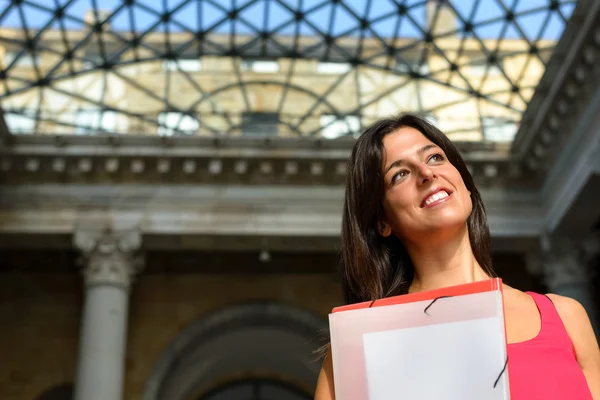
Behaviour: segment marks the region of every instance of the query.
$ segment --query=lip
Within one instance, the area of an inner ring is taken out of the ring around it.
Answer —
[[[430,208],[445,202],[451,198],[453,194],[453,192],[446,188],[436,188],[428,192],[428,193],[423,199],[421,203],[421,208]],[[440,192],[440,191],[444,191],[449,194],[446,198],[439,199],[428,205],[425,205],[425,200],[427,199],[434,194]]]

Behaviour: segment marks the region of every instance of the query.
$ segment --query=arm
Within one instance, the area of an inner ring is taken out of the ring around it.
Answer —
[[[314,400],[335,400],[334,387],[333,372],[333,368],[331,356],[331,349],[329,349],[325,357],[317,382]]]
[[[577,360],[584,374],[591,392],[594,399],[600,399],[600,350],[591,323],[585,310],[579,302],[570,298],[552,294],[547,295],[554,304],[561,318],[575,349]]]

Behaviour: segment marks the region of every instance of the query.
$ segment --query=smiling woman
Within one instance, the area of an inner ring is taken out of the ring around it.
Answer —
[[[444,134],[426,120],[414,115],[403,115],[399,117],[380,120],[367,129],[355,144],[349,163],[342,227],[341,262],[342,282],[346,304],[355,303],[484,280],[496,276],[492,265],[489,230],[482,198],[458,150]],[[512,400],[531,399],[587,399],[600,398],[600,353],[589,319],[580,304],[570,298],[519,291],[504,284],[503,290],[509,357],[508,366]],[[334,400],[334,380],[331,356],[328,352],[324,360],[315,395],[316,400]]]

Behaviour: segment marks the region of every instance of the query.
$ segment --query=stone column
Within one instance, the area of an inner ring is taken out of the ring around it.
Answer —
[[[593,239],[579,240],[569,237],[543,236],[542,241],[542,269],[545,283],[550,292],[575,299],[585,308],[596,333],[598,335],[598,322],[597,310],[593,296],[592,277],[589,262],[594,251]]]
[[[74,236],[74,244],[82,254],[83,273],[85,284],[85,294],[74,396],[74,400],[121,400],[123,396],[124,370],[126,346],[129,290],[133,276],[142,269],[142,260],[137,254],[141,244],[141,235],[139,231],[115,231],[108,229],[101,231],[79,229]]]

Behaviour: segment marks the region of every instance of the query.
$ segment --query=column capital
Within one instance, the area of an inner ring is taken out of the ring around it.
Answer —
[[[112,284],[129,288],[135,275],[143,270],[143,258],[139,253],[142,241],[140,229],[116,230],[109,228],[98,229],[88,228],[76,228],[73,241],[76,248],[80,251],[82,256],[80,260],[86,285],[105,284]]]

